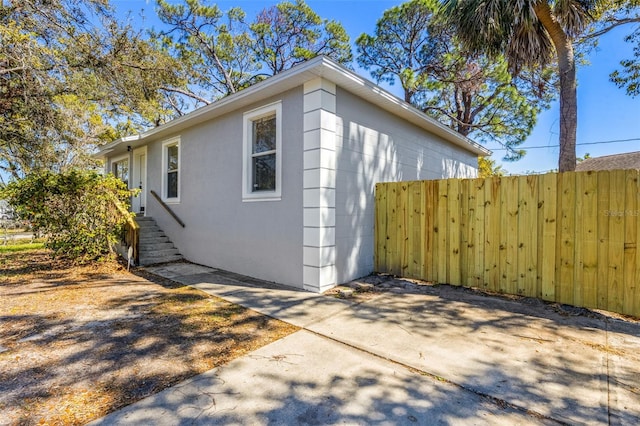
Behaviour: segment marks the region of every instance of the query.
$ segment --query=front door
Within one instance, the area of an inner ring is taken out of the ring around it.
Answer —
[[[146,205],[146,191],[147,184],[146,180],[147,170],[147,146],[133,150],[132,182],[131,187],[140,189],[140,193],[132,199],[132,209],[134,213],[144,214]]]

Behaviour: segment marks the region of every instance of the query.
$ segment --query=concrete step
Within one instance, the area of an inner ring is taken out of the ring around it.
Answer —
[[[140,245],[156,244],[161,243],[170,242],[169,238],[165,235],[162,233],[157,234],[159,235],[140,235],[139,237],[139,241]]]
[[[171,262],[175,261],[184,260],[183,256],[178,254],[179,255],[175,255],[160,257],[148,257],[140,255],[140,266],[146,266],[155,264]]]
[[[165,233],[160,229],[159,228],[155,229],[149,229],[151,230],[141,228],[139,234],[139,238],[154,237],[165,236]]]
[[[152,217],[136,217],[136,221],[140,227],[139,238],[139,265],[144,266],[155,264],[176,261],[184,259],[177,249],[170,240],[158,226]]]
[[[175,248],[167,248],[158,250],[146,251],[144,253],[140,250],[140,258],[144,254],[145,259],[146,258],[155,258],[167,256],[180,255],[178,249],[174,247]]]
[[[156,221],[152,218],[154,217],[146,216],[138,216],[134,219],[138,222],[152,222]]]
[[[164,242],[156,243],[139,243],[139,250],[141,254],[171,249],[175,249],[173,243],[169,241]]]
[[[139,224],[141,233],[142,232],[153,231],[162,230],[154,223],[149,223],[145,222],[144,224]]]

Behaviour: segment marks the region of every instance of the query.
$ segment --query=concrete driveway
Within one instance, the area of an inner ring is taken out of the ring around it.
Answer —
[[[149,268],[152,272],[198,288],[257,311],[300,326],[302,330],[239,359],[123,409],[96,422],[102,424],[420,424],[640,424],[640,323],[616,319],[581,309],[546,304],[531,300],[517,301],[485,296],[468,290],[443,286],[422,286],[404,281],[371,278],[372,283],[385,290],[358,301],[347,301],[268,284],[226,272],[189,264],[175,264]]]

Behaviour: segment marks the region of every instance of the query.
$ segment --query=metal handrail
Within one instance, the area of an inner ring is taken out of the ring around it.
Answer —
[[[184,228],[185,226],[184,222],[176,215],[173,211],[161,198],[154,190],[150,190],[151,195],[155,196],[154,197],[160,204],[176,221],[179,225]]]

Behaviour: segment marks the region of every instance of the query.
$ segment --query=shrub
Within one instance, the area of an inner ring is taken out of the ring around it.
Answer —
[[[0,193],[0,198],[5,198],[14,208],[19,217],[30,221],[34,231],[43,235],[46,240],[45,246],[52,249],[55,255],[62,256],[81,262],[99,259],[113,252],[112,247],[118,240],[124,225],[131,216],[128,212],[129,199],[132,194],[123,182],[112,175],[103,176],[95,172],[82,170],[73,170],[62,173],[55,173],[48,171],[31,174],[21,179],[10,182]]]

